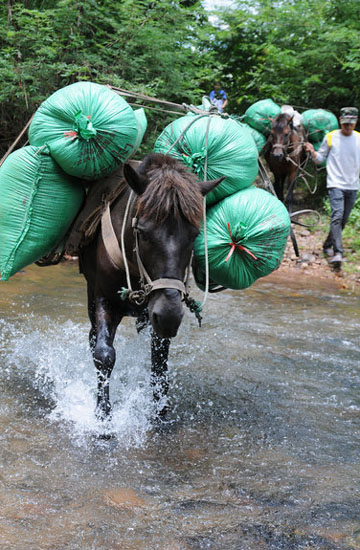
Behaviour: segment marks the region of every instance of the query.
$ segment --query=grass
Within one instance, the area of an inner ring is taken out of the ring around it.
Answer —
[[[343,270],[348,273],[352,274],[360,271],[360,192],[351,213],[347,224],[342,233],[344,252],[347,261],[343,263]],[[322,212],[320,212],[320,221],[312,227],[308,228],[311,233],[318,233],[320,242],[324,242],[329,231],[330,215],[330,205],[327,197],[324,201]],[[314,216],[308,216],[301,219],[306,223],[310,223],[314,220]]]

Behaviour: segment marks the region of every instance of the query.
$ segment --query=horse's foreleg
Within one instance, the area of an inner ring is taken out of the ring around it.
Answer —
[[[281,174],[280,176],[275,176],[274,185],[274,189],[279,200],[283,202],[284,198],[284,192],[283,194],[284,184],[284,178]]]
[[[90,320],[91,326],[89,334],[89,344],[92,355],[94,359],[94,354],[96,342],[96,309],[94,295],[88,284],[87,295],[88,293],[88,315]]]
[[[287,208],[290,216],[291,215],[293,206],[293,194],[296,183],[297,172],[297,168],[295,166],[290,172],[288,178],[288,189],[286,198]],[[299,257],[299,250],[296,238],[295,233],[292,227],[290,229],[290,236],[293,246],[296,257]]]
[[[94,361],[97,372],[98,386],[97,396],[96,415],[99,419],[109,418],[111,412],[111,408],[109,390],[109,383],[111,374],[115,363],[116,355],[113,345],[116,329],[121,319],[121,317],[105,298],[99,297],[95,300],[96,338],[96,343],[94,347],[93,354]]]
[[[296,185],[297,171],[296,167],[294,167],[294,169],[289,172],[288,181],[288,189],[286,199],[287,207],[290,215],[292,213],[293,201],[293,196],[295,185]]]
[[[151,358],[152,362],[151,379],[151,383],[153,387],[153,395],[155,403],[158,405],[158,415],[161,417],[165,416],[168,408],[166,401],[169,386],[168,381],[168,368],[167,364],[170,341],[168,338],[161,338],[152,330],[151,337],[152,335],[151,344]]]

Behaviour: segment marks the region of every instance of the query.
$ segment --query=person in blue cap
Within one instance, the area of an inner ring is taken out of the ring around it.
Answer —
[[[318,151],[316,153],[313,146],[310,142],[305,144],[305,149],[311,153],[312,158],[316,164],[320,164],[326,160],[327,186],[331,209],[330,231],[323,245],[323,249],[331,264],[340,266],[343,259],[342,230],[345,226],[355,202],[359,186],[360,164],[360,133],[355,130],[358,119],[358,109],[354,107],[345,107],[340,110],[340,129],[326,134]]]
[[[215,82],[211,91],[209,95],[210,100],[213,105],[216,106],[219,112],[223,114],[224,110],[228,103],[228,99],[226,93],[221,87],[221,83],[219,82]]]

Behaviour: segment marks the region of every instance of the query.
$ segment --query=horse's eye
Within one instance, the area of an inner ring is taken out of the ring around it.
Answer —
[[[149,232],[144,226],[140,225],[138,225],[136,229],[137,229],[138,236],[143,240],[148,241],[149,239]]]

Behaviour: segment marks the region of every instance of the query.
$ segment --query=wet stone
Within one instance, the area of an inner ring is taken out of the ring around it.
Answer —
[[[136,493],[133,489],[129,488],[118,488],[107,491],[104,495],[104,499],[106,504],[120,509],[129,509],[143,507],[145,504],[145,500]]]

